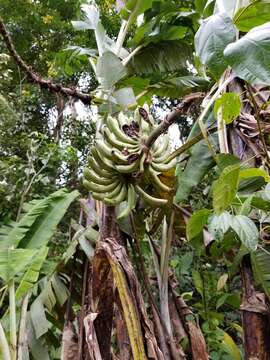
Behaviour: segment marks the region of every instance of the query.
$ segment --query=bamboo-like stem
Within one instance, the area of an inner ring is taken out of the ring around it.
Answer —
[[[160,296],[160,307],[161,317],[162,321],[166,327],[167,333],[172,337],[172,330],[169,310],[168,295],[168,285],[169,263],[169,259],[170,253],[173,234],[173,228],[175,213],[173,209],[171,216],[169,228],[167,231],[167,225],[165,217],[164,219],[162,239],[161,257],[160,266],[161,277]]]
[[[220,152],[223,153],[227,154],[229,153],[229,149],[228,145],[226,129],[226,125],[223,119],[222,106],[218,109],[217,117],[218,135]],[[223,83],[223,76],[220,81],[219,87],[221,87]]]
[[[134,49],[126,58],[122,60],[122,63],[125,67],[133,57],[145,46],[142,45],[140,45]]]
[[[23,360],[23,358],[24,350],[27,345],[26,323],[27,317],[27,311],[29,299],[29,293],[27,293],[23,300],[22,304],[21,313],[20,325],[19,329],[18,346],[18,356],[17,360]]]
[[[3,328],[1,322],[0,323],[0,348],[1,352],[0,354],[4,360],[11,360],[10,352],[8,342]]]
[[[15,282],[12,278],[9,283],[9,301],[10,321],[10,344],[11,356],[11,360],[16,360],[17,358],[17,342],[16,315],[16,311],[15,290]]]

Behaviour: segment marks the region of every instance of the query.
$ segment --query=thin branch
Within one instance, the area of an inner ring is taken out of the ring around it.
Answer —
[[[11,37],[8,32],[1,18],[0,19],[0,33],[2,36],[3,40],[11,55],[19,67],[21,69],[25,72],[30,81],[39,85],[43,89],[49,90],[50,92],[63,94],[63,95],[72,97],[82,101],[84,104],[89,105],[91,102],[92,97],[88,94],[80,92],[74,88],[68,87],[64,87],[63,85],[54,83],[52,81],[42,78],[42,76],[34,71],[31,66],[27,65],[17,52],[12,41]]]
[[[177,121],[180,120],[183,115],[187,110],[195,99],[202,98],[206,95],[203,93],[196,93],[190,95],[185,98],[181,104],[170,113],[166,116],[162,123],[155,129],[153,131],[149,136],[145,143],[145,147],[149,148],[152,146],[159,136],[163,134],[167,131],[169,127]]]

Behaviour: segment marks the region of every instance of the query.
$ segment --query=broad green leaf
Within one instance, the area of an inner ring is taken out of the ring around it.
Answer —
[[[160,77],[166,73],[170,75],[175,72],[181,72],[187,74],[186,67],[187,61],[192,59],[192,48],[187,44],[185,44],[179,41],[161,41],[156,44],[152,43],[142,48],[132,59],[129,63],[129,73],[133,75],[135,73],[138,75],[145,75],[149,76],[152,75],[156,80],[157,74]]]
[[[0,252],[0,277],[7,283],[15,277],[25,270],[26,266],[29,264],[36,253],[36,250],[28,249],[2,249]]]
[[[231,216],[228,212],[224,212],[219,215],[214,215],[210,217],[208,226],[208,230],[215,240],[219,241],[222,240],[226,232],[229,230],[231,222]]]
[[[217,164],[220,171],[222,171],[227,167],[231,165],[241,164],[239,163],[241,163],[240,159],[235,156],[231,154],[227,154],[221,153],[222,154],[217,154],[216,159]]]
[[[252,253],[251,255],[251,259],[252,269],[254,274],[255,280],[257,284],[262,286],[269,300],[270,300],[270,261],[269,248],[267,248],[263,250],[261,249],[257,249],[257,251]]]
[[[247,32],[254,27],[259,26],[265,23],[270,21],[270,0],[260,0],[258,1],[254,1],[249,4],[245,7],[241,8],[234,16],[234,22],[238,29],[243,32]]]
[[[231,18],[233,17],[235,10],[236,5],[236,1],[234,0],[216,0],[215,5],[214,13],[220,13],[225,14]]]
[[[191,151],[191,156],[188,161],[184,170],[182,171],[180,166],[178,166],[176,171],[177,181],[177,190],[175,198],[176,202],[181,202],[187,199],[191,192],[193,188],[197,186],[210,169],[214,166],[214,162],[213,158],[205,141],[201,141],[195,145],[194,145]]]
[[[38,218],[48,209],[49,205],[48,197],[44,199],[37,201],[29,210],[17,223],[12,224],[12,226],[5,226],[0,229],[0,234],[1,238],[0,247],[1,248],[17,247],[20,241],[24,238]]]
[[[19,221],[19,222],[11,224],[11,226],[5,226],[0,229],[0,248],[17,247],[17,246],[24,247],[40,247],[46,245],[55,230],[56,227],[71,203],[79,194],[76,190],[70,193],[65,189],[57,191],[44,199],[35,201],[28,208],[28,210]]]
[[[31,351],[31,355],[33,359],[34,360],[51,360],[51,358],[49,355],[47,347],[45,346],[42,337],[41,339],[37,339],[31,318],[30,313],[27,319],[27,340],[29,347]]]
[[[235,93],[225,93],[221,95],[221,97],[216,100],[214,108],[214,109],[216,116],[220,108],[221,108],[222,117],[226,124],[230,124],[231,123],[240,115],[241,109],[241,102],[239,94]]]
[[[42,247],[35,256],[34,260],[31,262],[30,266],[25,273],[16,291],[16,300],[18,300],[22,298],[34,285],[37,282],[42,265],[46,258],[48,253],[49,248],[47,247]]]
[[[187,223],[187,227],[186,229],[187,235],[187,239],[190,240],[194,238],[200,234],[203,230],[204,227],[207,223],[209,215],[210,217],[211,211],[207,209],[202,209],[193,213],[191,217],[189,219]]]
[[[113,97],[115,98],[117,102],[122,108],[126,109],[130,106],[132,106],[136,105],[137,102],[136,99],[133,89],[131,87],[127,87],[118,90],[113,93]]]
[[[270,84],[270,22],[254,28],[237,41],[227,46],[224,51],[224,55],[228,63],[239,77],[251,83]]]
[[[239,173],[240,169],[238,164],[232,165],[225,168],[222,172],[218,180],[215,181],[213,185],[213,206],[216,213],[220,214],[226,210],[231,204],[236,195],[238,186],[239,178]]]
[[[127,70],[126,69],[123,65],[121,61],[114,53],[107,51],[98,59],[97,66],[97,76],[100,83],[103,88],[107,90],[111,90],[114,85],[127,74]]]
[[[239,180],[255,177],[263,177],[266,183],[270,181],[270,178],[266,171],[264,169],[256,168],[247,168],[245,169],[241,169],[239,175]]]
[[[200,58],[202,63],[203,64],[208,66],[210,70],[216,78],[219,78],[226,68],[227,66],[226,60],[224,59],[223,52],[227,45],[235,41],[236,37],[236,30],[234,26],[230,17],[224,14],[217,14],[213,15],[204,21],[197,32],[195,36],[195,46],[196,52]]]
[[[44,306],[40,298],[38,297],[32,304],[30,310],[30,314],[36,338],[38,339],[47,332],[49,328],[49,324],[46,318]]]
[[[58,224],[61,220],[72,202],[77,198],[79,194],[77,191],[69,192],[64,189],[58,191],[54,193],[48,197],[49,203],[49,207],[41,215],[29,230],[29,231],[25,236],[20,243],[20,247],[33,248],[38,248],[46,245],[52,236],[55,231]]]
[[[152,84],[148,86],[149,92],[154,95],[157,95],[163,97],[167,97],[176,98],[181,97],[192,92],[206,89],[209,84],[206,80],[200,77],[187,75],[188,76],[169,77],[159,82]]]
[[[143,13],[148,9],[151,8],[153,0],[126,0],[125,3],[125,7],[122,7],[120,14],[126,20],[131,16],[132,19],[135,20],[137,16]]]
[[[246,216],[242,215],[237,215],[233,217],[232,216],[231,227],[235,232],[238,236],[238,237],[245,247],[250,251],[254,251],[257,249],[258,243],[259,234],[258,230],[256,226],[252,220]]]

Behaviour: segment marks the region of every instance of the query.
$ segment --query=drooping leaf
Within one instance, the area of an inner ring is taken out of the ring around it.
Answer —
[[[38,248],[46,245],[52,236],[59,222],[60,222],[71,203],[77,198],[79,194],[77,191],[69,192],[64,189],[58,191],[54,193],[48,197],[49,207],[41,215],[33,225],[26,234],[20,243],[20,247],[33,248]]]
[[[259,26],[265,23],[270,21],[270,0],[261,0],[259,1],[254,1],[250,3],[246,6],[238,10],[234,17],[234,22],[238,29],[243,32],[247,32],[254,27]]]
[[[258,249],[254,252],[251,255],[251,259],[252,269],[254,274],[255,280],[258,285],[261,285],[269,299],[270,301],[270,261],[269,248],[264,249],[266,250]]]
[[[269,58],[270,50],[270,22],[266,23],[266,24],[256,27],[251,30],[237,41],[228,45],[224,51],[224,55],[228,63],[233,69],[239,77],[251,83],[270,84],[270,56]]]
[[[240,240],[246,247],[249,251],[254,251],[257,249],[258,243],[259,234],[258,230],[256,226],[252,220],[246,216],[242,215],[237,215],[233,217],[232,218],[231,223],[231,227],[235,232]]]
[[[232,202],[236,195],[238,186],[240,169],[238,164],[232,165],[225,168],[222,172],[218,180],[215,181],[213,185],[213,206],[216,213],[220,214],[225,211]]]
[[[128,71],[132,74],[136,73],[138,75],[154,75],[158,74],[163,75],[167,73],[179,72],[181,71],[186,73],[186,66],[187,60],[190,60],[192,55],[192,51],[191,47],[187,44],[177,41],[161,41],[156,44],[152,43],[141,49],[132,59],[129,64],[130,70]]]
[[[187,233],[187,239],[190,240],[194,238],[200,234],[203,230],[204,227],[207,223],[209,217],[211,213],[211,211],[207,209],[202,209],[193,213],[191,217],[189,219],[187,223],[186,231]]]
[[[224,338],[223,336],[222,346],[226,352],[228,354],[229,354],[231,360],[241,360],[242,358],[241,353],[238,346],[233,339],[228,333],[224,332]]]
[[[191,151],[191,156],[188,161],[184,170],[182,171],[180,166],[178,166],[176,171],[177,181],[177,190],[175,198],[176,202],[181,202],[187,199],[191,192],[193,188],[197,186],[210,169],[214,166],[214,162],[213,158],[205,141],[200,141],[198,144],[194,145]]]
[[[217,285],[217,291],[221,291],[225,286],[227,282],[228,278],[228,274],[223,274],[223,276],[222,274],[218,280]]]
[[[0,276],[6,283],[13,279],[14,281],[14,277],[20,274],[20,272],[24,271],[26,267],[31,261],[33,257],[36,253],[36,250],[28,249],[12,249],[4,249],[0,250]]]
[[[112,89],[113,85],[114,85],[127,74],[127,71],[118,57],[113,53],[109,51],[107,51],[98,59],[97,68],[97,76],[101,85],[107,90],[108,90]]]
[[[234,26],[230,17],[224,14],[217,14],[213,15],[204,21],[197,32],[195,36],[195,46],[196,52],[200,58],[202,63],[208,66],[210,70],[216,78],[219,78],[226,68],[227,67],[227,63],[223,56],[223,52],[227,45],[235,41],[236,37],[236,30]]]
[[[46,245],[55,230],[56,227],[71,203],[80,194],[76,191],[69,193],[66,189],[57,191],[46,198],[41,200],[35,201],[32,205],[28,207],[28,210],[17,223],[13,223],[8,226],[3,226],[0,230],[0,248],[17,247],[16,246],[37,248]]]
[[[216,116],[220,108],[221,109],[222,117],[226,124],[230,124],[232,122],[240,115],[241,109],[241,102],[239,94],[235,93],[225,93],[221,95],[221,97],[216,100],[214,108],[214,109]]]
[[[47,332],[49,328],[49,324],[46,318],[44,306],[39,297],[32,303],[30,310],[30,314],[36,338],[38,339]]]
[[[30,266],[27,270],[22,279],[16,291],[16,300],[18,300],[22,298],[34,285],[38,279],[41,267],[47,256],[49,248],[47,247],[42,247],[35,256],[34,260],[31,262]]]
[[[239,164],[240,166],[240,159],[235,156],[231,154],[230,154],[221,153],[216,155],[216,160],[218,167],[221,172],[227,167],[231,165],[234,165]]]
[[[185,75],[187,76],[171,77],[173,78],[168,77],[167,79],[161,81],[154,84],[149,85],[148,87],[150,94],[157,95],[163,97],[179,98],[194,91],[204,90],[209,84],[205,79],[195,76]]]

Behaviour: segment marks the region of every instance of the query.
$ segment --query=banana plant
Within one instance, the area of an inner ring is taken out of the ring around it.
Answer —
[[[4,330],[2,324],[0,331],[1,350],[3,355],[12,360],[16,360],[18,352],[18,358],[21,359],[21,343],[17,344],[17,318],[16,320],[17,309],[16,302],[20,301],[24,298],[23,304],[21,318],[21,326],[25,327],[25,315],[27,311],[27,306],[31,290],[38,280],[40,271],[48,253],[48,249],[47,245],[57,226],[70,205],[78,196],[78,192],[74,191],[70,193],[64,189],[56,192],[44,199],[34,201],[26,206],[26,211],[18,222],[13,223],[3,226],[0,230],[1,235],[0,258],[0,276],[4,284],[1,301],[2,303],[7,289],[9,296],[9,306],[8,310],[9,314],[10,335],[9,350],[8,349]],[[20,337],[24,336],[24,332],[21,328],[18,333],[22,334]],[[2,320],[5,320],[6,316],[5,314]]]

